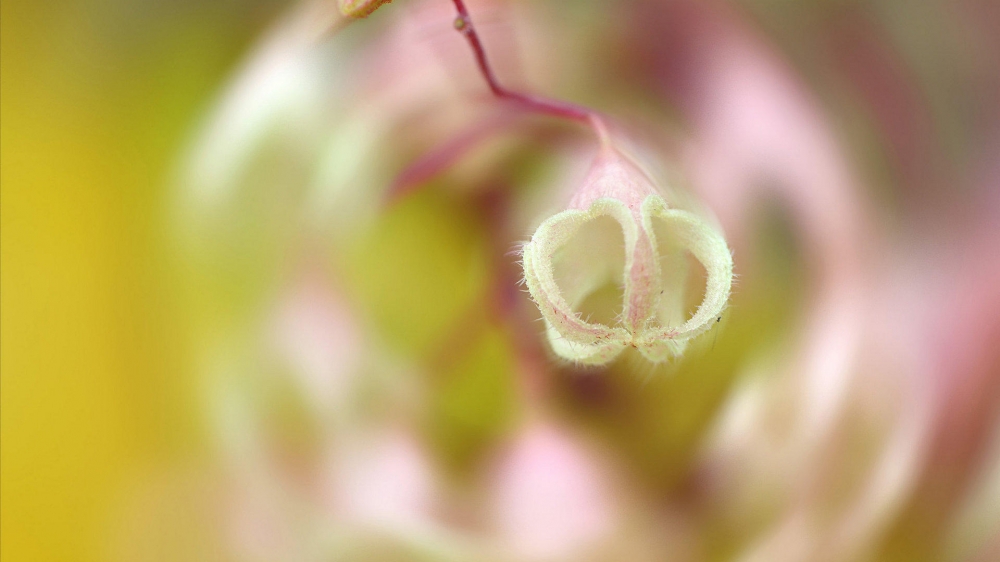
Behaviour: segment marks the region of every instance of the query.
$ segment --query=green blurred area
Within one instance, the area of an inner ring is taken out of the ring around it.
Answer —
[[[247,45],[281,8],[282,1],[242,2],[219,0],[153,2],[5,0],[2,5],[2,80],[0,130],[2,149],[2,348],[0,352],[2,433],[0,555],[5,560],[107,560],[107,529],[128,484],[160,459],[199,446],[188,392],[169,293],[163,207],[177,154]]]

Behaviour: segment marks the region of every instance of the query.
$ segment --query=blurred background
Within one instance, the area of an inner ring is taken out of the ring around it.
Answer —
[[[2,555],[5,560],[107,560],[106,546],[114,507],[148,469],[199,449],[200,431],[188,387],[191,381],[178,345],[178,320],[170,304],[164,210],[177,157],[217,92],[254,37],[282,10],[282,2],[31,2],[2,3],[2,375]]]
[[[511,85],[587,104],[613,116],[725,229],[739,276],[731,308],[684,358],[657,367],[628,356],[604,369],[575,369],[548,352],[533,305],[519,289],[515,249],[560,202],[561,187],[577,181],[594,148],[572,125],[500,115],[488,99],[445,0],[397,0],[362,22],[344,23],[327,4],[277,0],[4,0],[0,17],[0,161],[2,260],[0,271],[0,555],[5,560],[1000,560],[1000,129],[1000,6],[991,0],[875,1],[501,0],[469,2],[501,77]],[[415,172],[412,163],[457,139],[466,150]],[[386,202],[399,177],[410,178],[409,193]]]

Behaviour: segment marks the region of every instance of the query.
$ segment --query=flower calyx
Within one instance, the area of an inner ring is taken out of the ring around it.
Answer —
[[[527,289],[540,310],[551,347],[558,356],[580,364],[605,365],[631,346],[648,359],[656,363],[681,354],[690,340],[711,328],[729,300],[733,275],[733,259],[722,233],[704,217],[690,211],[670,207],[647,173],[611,143],[604,142],[582,185],[576,190],[566,209],[543,221],[523,250],[523,267]],[[687,282],[687,253],[705,269],[704,299],[689,318],[685,318],[684,295]],[[587,300],[609,285],[620,289],[621,300],[613,315],[587,309]]]

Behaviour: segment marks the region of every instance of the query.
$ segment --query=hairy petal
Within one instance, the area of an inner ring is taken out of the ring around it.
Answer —
[[[733,264],[732,255],[721,233],[701,217],[688,211],[668,208],[662,198],[654,196],[646,199],[643,204],[643,221],[647,232],[654,233],[654,221],[660,221],[675,243],[690,252],[705,268],[707,278],[703,300],[694,315],[679,327],[661,326],[651,327],[638,338],[637,346],[646,357],[657,362],[682,352],[687,341],[710,329],[718,316],[725,309],[730,296],[733,274]],[[681,290],[681,287],[663,287],[664,290]],[[653,240],[662,243],[667,241],[657,241],[654,235]]]
[[[627,208],[615,199],[597,200],[588,211],[570,209],[551,217],[542,224],[524,249],[523,262],[526,284],[530,293],[538,306],[546,323],[549,338],[557,354],[565,358],[587,364],[603,364],[617,356],[630,339],[630,334],[623,328],[587,322],[574,311],[556,280],[553,264],[553,255],[568,243],[580,230],[582,226],[600,216],[610,216],[622,225],[626,250],[635,244],[639,229],[632,220]],[[578,281],[582,284],[592,280],[584,278]],[[579,285],[575,283],[573,289],[579,289]],[[603,256],[592,256],[599,259]]]

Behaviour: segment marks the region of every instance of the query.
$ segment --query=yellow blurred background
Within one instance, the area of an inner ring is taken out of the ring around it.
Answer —
[[[172,167],[195,122],[249,42],[281,8],[281,2],[209,0],[138,2],[119,0],[34,1],[4,0],[2,7],[2,205],[2,391],[2,439],[0,556],[5,560],[105,560],[105,532],[120,503],[122,490],[161,459],[198,445],[195,416],[184,383],[168,288],[162,207]]]

